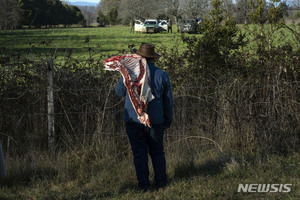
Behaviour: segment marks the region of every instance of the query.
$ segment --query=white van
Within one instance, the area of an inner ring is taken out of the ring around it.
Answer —
[[[139,20],[135,20],[134,28],[135,32],[142,32],[143,27],[144,23]]]

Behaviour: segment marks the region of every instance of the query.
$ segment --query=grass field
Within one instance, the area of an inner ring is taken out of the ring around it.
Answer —
[[[166,32],[154,34],[130,33],[129,27],[121,26],[112,26],[114,27],[92,28],[68,28],[46,29],[24,30],[2,31],[0,33],[0,50],[3,53],[17,53],[28,55],[28,54],[55,55],[58,57],[62,57],[68,54],[69,49],[73,49],[73,55],[75,58],[82,57],[88,57],[92,54],[95,59],[100,53],[111,54],[115,54],[122,50],[129,50],[128,45],[134,44],[138,49],[140,42],[150,42],[159,45],[164,45],[168,47],[172,46],[174,41],[179,34],[175,33],[169,34]],[[88,51],[91,47],[94,51]],[[90,38],[88,42],[86,41],[87,37]]]
[[[69,51],[72,49],[72,56],[75,58],[83,59],[91,56],[96,59],[99,58],[100,53],[102,54],[111,55],[123,50],[129,50],[128,45],[135,45],[135,48],[138,48],[141,42],[150,42],[154,44],[158,47],[165,46],[171,49],[177,41],[182,49],[183,45],[179,33],[176,32],[176,26],[173,27],[173,34],[165,32],[156,34],[130,33],[129,27],[125,26],[111,26],[113,27],[93,28],[66,28],[44,29],[31,29],[4,31],[0,31],[0,54],[14,54],[18,53],[27,56],[33,55],[38,56],[40,55],[45,56],[54,55],[57,57],[62,57],[67,56]],[[295,43],[295,38],[291,32],[286,29],[281,29],[275,33],[272,39],[274,45],[284,45],[289,44],[296,47],[299,43]],[[254,40],[253,35],[254,25],[246,28],[240,24],[241,30],[246,33],[246,35],[250,42]],[[290,25],[299,35],[300,33],[300,26]],[[194,34],[186,34],[191,36]],[[252,48],[250,44],[248,48]]]

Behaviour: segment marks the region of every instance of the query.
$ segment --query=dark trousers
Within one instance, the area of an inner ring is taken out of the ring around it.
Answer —
[[[134,158],[134,163],[136,171],[137,178],[139,186],[141,189],[145,190],[149,189],[150,185],[149,179],[148,156],[148,152],[151,158],[154,171],[154,179],[156,187],[159,188],[165,187],[167,182],[166,167],[166,163],[164,149],[163,144],[164,128],[162,124],[152,125],[151,129],[141,124],[135,123],[126,123],[126,130],[131,146]]]

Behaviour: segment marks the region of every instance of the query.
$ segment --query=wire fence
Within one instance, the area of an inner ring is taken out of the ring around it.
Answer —
[[[166,133],[167,140],[171,144],[179,144],[178,140],[184,141],[188,138],[192,139],[199,138],[210,144],[217,144],[223,148],[244,149],[255,151],[266,149],[270,151],[277,149],[295,149],[300,143],[300,115],[299,98],[300,88],[298,72],[288,69],[288,73],[276,68],[268,73],[264,72],[265,77],[260,74],[245,78],[240,74],[233,71],[225,74],[202,75],[197,78],[197,83],[185,79],[181,71],[168,71],[173,85],[174,105],[174,114],[173,125]],[[54,85],[52,90],[54,99],[54,110],[51,114],[54,118],[56,144],[57,148],[64,148],[78,144],[91,144],[102,137],[106,137],[112,140],[124,140],[125,132],[123,119],[124,109],[124,98],[115,97],[114,87],[120,75],[116,73],[105,72],[101,59],[86,59],[87,66],[77,59],[68,59],[63,62],[55,61],[53,66],[54,72]],[[48,70],[47,59],[14,59],[10,56],[8,60],[0,60],[0,125],[0,139],[2,139],[7,152],[15,153],[25,151],[29,148],[47,149],[48,135],[48,102],[47,97],[49,90],[47,75]],[[175,82],[179,76],[185,81],[182,85]]]

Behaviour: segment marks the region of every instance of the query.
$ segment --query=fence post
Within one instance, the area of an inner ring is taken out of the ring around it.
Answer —
[[[2,143],[0,139],[0,177],[5,177],[7,175],[6,172],[5,164],[4,159],[4,155],[2,149]]]
[[[48,146],[49,150],[53,152],[55,149],[55,142],[56,144],[55,137],[55,133],[54,114],[54,69],[53,60],[50,56],[47,60],[47,65],[48,71],[47,69],[48,81],[47,93],[48,109]]]

